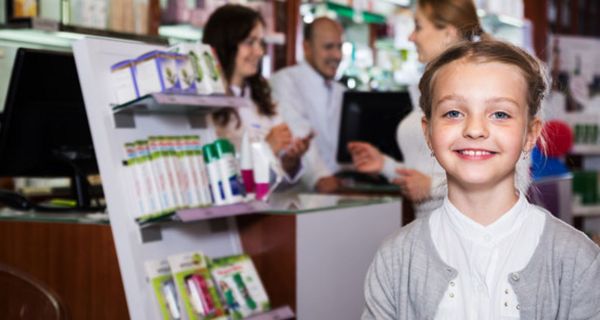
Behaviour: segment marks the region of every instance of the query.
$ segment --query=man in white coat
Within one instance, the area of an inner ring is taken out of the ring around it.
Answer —
[[[305,174],[303,180],[310,186],[314,186],[319,192],[334,192],[339,186],[339,180],[332,175],[339,170],[336,157],[343,94],[345,87],[336,82],[334,78],[342,58],[341,53],[343,29],[337,22],[329,18],[323,17],[315,19],[312,23],[305,26],[303,45],[305,60],[293,66],[282,69],[272,76],[271,81],[273,96],[285,120],[295,136],[306,136],[312,132],[315,136],[304,159]]]

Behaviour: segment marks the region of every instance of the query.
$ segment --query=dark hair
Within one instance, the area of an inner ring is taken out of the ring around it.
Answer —
[[[457,29],[462,40],[472,40],[476,37],[487,37],[482,28],[479,21],[473,0],[418,0],[418,5],[427,17],[436,27],[440,29],[450,25]]]
[[[421,94],[420,101],[420,105],[427,119],[431,119],[433,96],[433,89],[435,85],[436,76],[441,68],[455,61],[462,60],[479,63],[496,62],[514,66],[519,69],[527,85],[527,99],[529,119],[532,119],[538,112],[548,87],[543,64],[536,58],[532,56],[520,48],[502,41],[496,40],[482,40],[477,42],[465,41],[461,42],[456,45],[451,47],[427,65],[424,73],[419,83],[419,87]]]
[[[215,50],[228,82],[230,82],[235,68],[235,62],[238,50],[238,45],[247,38],[254,27],[260,22],[264,27],[265,23],[260,13],[247,7],[239,5],[224,5],[214,11],[205,25],[202,42],[211,45]],[[246,85],[248,85],[251,91],[251,98],[256,103],[259,113],[266,116],[271,116],[275,115],[275,105],[272,100],[271,95],[271,89],[267,80],[258,72],[256,74],[245,79]],[[225,125],[229,122],[232,112],[238,119],[239,126],[239,116],[231,109],[224,112],[219,112],[214,115],[214,118],[219,125]]]

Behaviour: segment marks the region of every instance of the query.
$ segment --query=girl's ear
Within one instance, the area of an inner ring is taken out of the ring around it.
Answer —
[[[422,119],[421,123],[424,136],[427,144],[430,150],[432,150],[432,148],[430,138],[430,126],[429,120],[425,117],[427,116],[423,116]]]
[[[537,142],[537,141],[541,134],[542,128],[543,127],[542,122],[539,117],[534,117],[534,118],[529,125],[528,131],[524,147],[524,151],[526,152],[530,152],[534,147]]]

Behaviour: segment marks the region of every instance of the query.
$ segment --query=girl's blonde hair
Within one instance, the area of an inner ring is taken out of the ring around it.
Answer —
[[[540,61],[523,50],[515,46],[499,40],[484,39],[480,41],[463,41],[451,47],[427,65],[424,73],[419,83],[419,87],[421,94],[419,103],[427,119],[431,118],[433,95],[433,89],[435,85],[436,76],[441,68],[457,60],[464,60],[468,62],[484,63],[489,62],[496,62],[514,66],[519,69],[527,85],[526,91],[527,95],[528,114],[530,121],[537,114],[540,109],[541,103],[548,89],[548,82],[543,65]]]

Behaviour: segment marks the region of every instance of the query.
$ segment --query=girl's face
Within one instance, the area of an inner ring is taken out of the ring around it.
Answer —
[[[415,28],[409,37],[409,41],[411,41],[417,46],[418,58],[421,63],[427,63],[431,61],[441,54],[446,49],[455,43],[459,40],[457,29],[450,25],[440,29],[436,27],[432,21],[427,17],[420,6],[417,6],[415,14]]]
[[[238,44],[237,53],[235,60],[235,67],[232,76],[232,84],[241,86],[245,78],[255,75],[258,71],[259,64],[265,52],[264,47],[264,28],[261,23],[257,23],[252,30],[247,38]]]
[[[427,140],[439,162],[447,173],[449,189],[452,186],[465,190],[480,190],[500,186],[514,189],[515,166],[523,151],[528,152],[532,149],[539,134],[541,126],[539,119],[528,120],[528,108],[526,100],[527,85],[519,69],[515,66],[494,62],[479,63],[457,60],[443,67],[439,70],[434,81],[431,119],[422,121]]]

